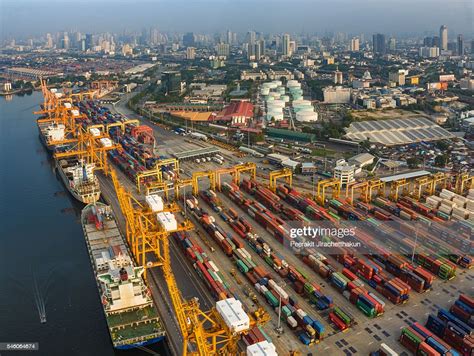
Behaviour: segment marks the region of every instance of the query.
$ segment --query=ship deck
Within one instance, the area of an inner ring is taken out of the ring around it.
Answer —
[[[141,308],[125,310],[115,313],[105,313],[105,314],[114,344],[120,345],[144,341],[160,337],[165,335],[165,330],[157,310],[151,302],[149,305]],[[102,252],[108,251],[109,247],[118,245],[122,247],[122,251],[129,253],[128,249],[114,219],[109,220],[103,219],[104,230],[97,230],[95,224],[87,223],[87,221],[82,221],[91,257],[91,261],[94,265],[95,274],[96,272],[95,259],[102,257]]]

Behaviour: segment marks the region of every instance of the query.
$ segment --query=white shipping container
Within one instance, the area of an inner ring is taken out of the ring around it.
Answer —
[[[253,344],[247,347],[246,352],[247,356],[278,356],[274,344],[266,340],[261,342]]]
[[[217,231],[215,232],[215,236],[219,241],[223,241],[225,239],[219,231]]]
[[[212,267],[215,272],[218,272],[219,270],[218,268],[213,261],[209,260],[208,262],[211,267]]]
[[[452,208],[456,206],[456,203],[452,201],[444,199],[441,204],[442,205],[444,205]]]
[[[301,309],[297,309],[296,312],[296,313],[302,320],[307,314]]]
[[[298,324],[296,320],[293,316],[289,316],[287,319],[287,321],[288,325],[292,328],[296,328]]]
[[[216,308],[219,313],[228,327],[234,332],[241,332],[250,329],[250,321],[249,317],[245,312],[242,307],[242,303],[234,298],[229,298],[227,299],[218,301],[216,304]]]
[[[457,194],[451,191],[446,189],[442,189],[441,193],[443,193],[452,197],[456,195]]]
[[[346,291],[343,292],[343,295],[348,301],[350,297],[350,292],[346,290]]]
[[[439,207],[439,211],[440,211],[448,215],[451,215],[452,211],[452,208],[448,207],[444,205],[442,205]]]
[[[189,198],[188,200],[187,198],[186,203],[189,209],[191,209],[191,210],[195,208],[194,204],[193,203]]]

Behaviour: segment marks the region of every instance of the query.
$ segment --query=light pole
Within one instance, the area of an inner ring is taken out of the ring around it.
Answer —
[[[415,233],[415,241],[413,249],[411,261],[413,265],[414,262],[415,252],[416,251],[418,235],[418,226],[416,226]]]
[[[281,293],[278,293],[279,297],[279,301],[278,316],[278,324],[276,330],[278,333],[282,333],[283,331],[282,327],[281,326],[281,314],[282,302]],[[282,280],[278,286],[283,289],[286,285]]]

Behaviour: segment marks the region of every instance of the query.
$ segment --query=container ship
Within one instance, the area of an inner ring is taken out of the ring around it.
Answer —
[[[103,203],[98,202],[87,206],[82,210],[81,221],[92,265],[96,279],[105,315],[113,345],[117,349],[130,349],[156,343],[162,341],[166,335],[157,311],[153,304],[151,294],[142,277],[144,271],[144,267],[137,267],[134,263],[128,248],[119,230],[111,208]]]
[[[83,203],[88,204],[93,203],[99,200],[101,194],[99,181],[94,172],[95,165],[91,163],[85,163],[84,161],[77,158],[69,158],[67,159],[61,159],[56,161],[56,167],[64,184],[70,193],[78,200]]]
[[[61,124],[54,123],[48,122],[40,122],[41,117],[37,122],[39,132],[39,136],[41,141],[48,151],[48,152],[53,153],[56,148],[60,148],[65,145],[56,145],[52,143],[55,142],[60,141],[65,139],[65,125]]]

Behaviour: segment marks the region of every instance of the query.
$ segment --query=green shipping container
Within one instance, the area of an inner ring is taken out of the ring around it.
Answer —
[[[279,301],[277,299],[272,293],[271,291],[267,291],[266,293],[265,291],[265,296],[267,300],[273,307],[277,307],[279,305]]]
[[[420,339],[415,335],[407,328],[404,328],[401,333],[410,339],[417,345],[419,345],[423,340]]]
[[[338,307],[334,308],[334,313],[341,318],[346,325],[350,325],[351,323],[351,321],[349,317]]]
[[[246,273],[250,270],[249,269],[241,260],[237,260],[237,263],[236,263],[238,267],[241,272]]]
[[[374,308],[370,309],[365,305],[362,302],[358,301],[357,300],[356,304],[359,309],[367,316],[371,318],[375,316],[375,310]]]
[[[307,283],[304,284],[304,290],[307,294],[311,294],[314,290],[314,288],[311,284],[307,282]]]

